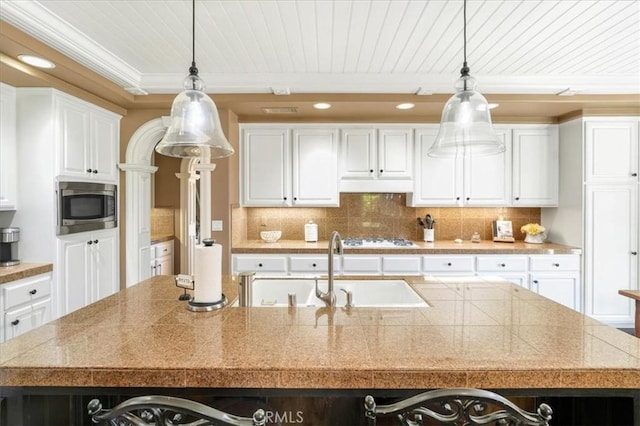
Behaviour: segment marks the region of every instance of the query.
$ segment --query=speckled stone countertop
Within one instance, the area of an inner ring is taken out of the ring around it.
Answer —
[[[340,308],[239,308],[229,306],[215,312],[191,312],[177,297],[182,291],[174,286],[172,277],[157,276],[0,345],[0,386],[141,387],[183,388],[392,389],[422,389],[442,387],[594,389],[640,388],[640,340],[503,280],[477,277],[411,277],[406,279],[430,303],[431,307],[406,309]],[[226,277],[222,290],[231,301],[236,298],[236,281]]]
[[[473,243],[467,240],[459,244],[449,241],[437,241],[430,243],[415,241],[417,247],[379,248],[344,247],[344,254],[473,254],[582,254],[581,249],[569,246],[551,243],[531,244],[520,241],[512,243],[501,243],[490,241],[484,241],[477,243]],[[326,254],[329,241],[320,241],[313,244],[298,240],[283,240],[273,243],[267,243],[261,240],[251,240],[233,244],[232,253],[238,254],[261,253],[321,253]]]
[[[163,242],[170,241],[174,239],[174,235],[170,234],[152,234],[150,238],[150,242],[151,244],[155,244]]]
[[[21,279],[45,273],[49,272],[53,270],[53,265],[50,263],[22,263],[18,265],[9,267],[0,267],[0,285]]]

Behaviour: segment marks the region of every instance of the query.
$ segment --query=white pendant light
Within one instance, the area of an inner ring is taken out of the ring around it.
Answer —
[[[455,84],[456,93],[448,100],[443,110],[439,132],[427,155],[433,157],[444,157],[469,154],[475,156],[498,154],[505,151],[504,142],[495,134],[492,124],[489,105],[483,95],[475,90],[477,81],[468,74],[470,70],[467,64],[466,43],[466,0],[464,0],[463,14],[464,18],[464,62],[461,71],[461,76]]]
[[[184,90],[174,99],[171,110],[170,124],[165,135],[155,148],[159,154],[175,157],[188,157],[221,158],[230,156],[234,153],[234,149],[224,135],[215,103],[204,91],[205,87],[204,82],[199,78],[195,60],[195,0],[192,0],[193,12],[192,24],[193,28],[192,62],[189,73],[184,82]]]

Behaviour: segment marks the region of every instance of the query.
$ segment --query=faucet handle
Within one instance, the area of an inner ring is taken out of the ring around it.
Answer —
[[[354,307],[353,302],[353,296],[352,292],[344,288],[339,289],[344,292],[345,292],[346,296],[346,303],[345,307],[348,308],[350,308]]]

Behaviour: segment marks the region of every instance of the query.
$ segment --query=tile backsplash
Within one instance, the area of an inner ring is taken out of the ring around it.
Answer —
[[[478,232],[483,240],[492,239],[491,222],[501,216],[505,219],[513,222],[514,236],[516,240],[522,240],[525,236],[518,231],[522,225],[532,222],[540,223],[541,209],[535,208],[439,207],[424,207],[416,208],[406,206],[406,194],[354,193],[341,193],[339,208],[248,208],[234,207],[233,212],[233,241],[258,240],[260,231],[269,230],[282,230],[282,240],[304,240],[304,224],[311,220],[318,224],[318,238],[325,241],[334,229],[343,237],[399,237],[414,240],[423,240],[423,229],[417,224],[417,217],[430,214],[436,222],[434,226],[436,240],[470,239],[473,232]]]
[[[175,213],[173,208],[151,208],[151,235],[174,235],[174,219]]]

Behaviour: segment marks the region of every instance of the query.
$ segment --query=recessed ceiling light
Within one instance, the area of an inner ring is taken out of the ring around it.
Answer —
[[[43,58],[31,55],[19,55],[18,58],[21,61],[27,64],[40,68],[48,69],[55,68],[55,64],[52,62]]]
[[[322,110],[331,108],[332,105],[328,103],[320,102],[322,103],[316,103],[312,106],[317,109],[321,109]]]
[[[402,103],[397,105],[396,104],[396,108],[402,110],[406,110],[411,109],[415,107],[415,104],[411,103]]]

